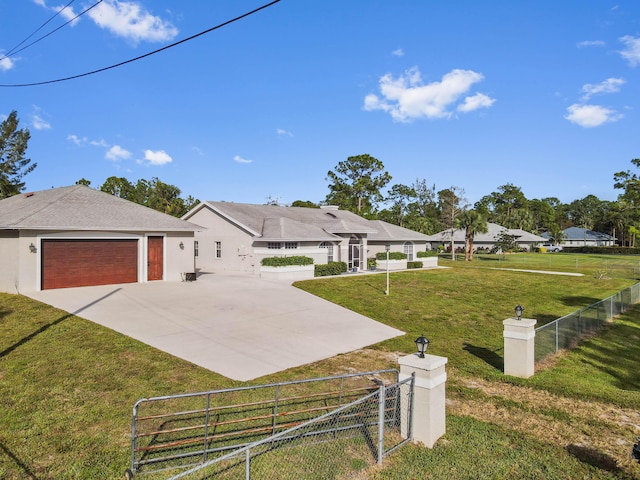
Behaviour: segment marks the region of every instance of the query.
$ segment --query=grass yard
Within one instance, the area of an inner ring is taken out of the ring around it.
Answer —
[[[640,466],[630,460],[631,445],[640,431],[640,305],[627,312],[597,336],[582,343],[577,349],[551,360],[529,380],[506,378],[502,375],[502,320],[511,315],[517,302],[525,306],[525,316],[546,322],[613,294],[633,283],[629,275],[595,275],[602,265],[587,262],[589,256],[539,255],[545,262],[560,262],[539,268],[559,270],[577,259],[588,275],[578,278],[486,269],[483,259],[471,265],[456,261],[453,269],[391,273],[391,295],[385,297],[385,275],[347,276],[303,282],[299,287],[409,333],[366,349],[261,378],[256,384],[395,367],[397,356],[413,352],[413,340],[423,332],[432,342],[429,352],[448,357],[448,432],[431,451],[411,445],[398,450],[380,467],[365,468],[356,478],[386,479],[515,478],[565,479],[582,478],[623,479],[640,478]],[[120,479],[130,460],[130,419],[133,402],[142,397],[231,387],[243,385],[178,359],[92,323],[21,296],[0,294],[0,478],[8,480],[26,479]],[[604,261],[634,263],[636,258],[613,257]],[[514,254],[509,261],[526,263]],[[319,446],[318,457],[326,450]]]

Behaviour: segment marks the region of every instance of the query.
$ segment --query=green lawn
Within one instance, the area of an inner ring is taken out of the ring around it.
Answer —
[[[391,295],[384,296],[385,275],[349,276],[303,282],[300,287],[409,333],[366,349],[258,379],[255,384],[394,367],[394,355],[412,353],[414,338],[423,333],[432,341],[429,352],[448,357],[448,432],[432,450],[411,446],[396,451],[381,468],[373,467],[359,478],[391,479],[426,478],[640,478],[640,467],[629,459],[631,444],[640,430],[640,377],[637,360],[640,356],[640,307],[632,309],[605,330],[570,353],[562,355],[529,380],[506,378],[502,375],[502,320],[511,315],[517,302],[525,306],[525,315],[546,322],[603,298],[633,283],[630,278],[564,277],[486,269],[478,263],[457,262],[452,269],[395,273],[391,275]],[[21,296],[0,294],[0,479],[120,479],[129,462],[131,408],[137,399],[150,396],[224,388],[243,385],[178,359],[92,323]],[[560,262],[570,255],[538,255]]]

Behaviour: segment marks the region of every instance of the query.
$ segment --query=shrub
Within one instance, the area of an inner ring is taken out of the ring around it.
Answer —
[[[404,260],[408,257],[405,253],[401,252],[389,252],[389,260]],[[376,259],[379,260],[387,260],[387,252],[380,252],[376,254]]]
[[[418,251],[417,254],[417,258],[422,258],[438,256],[436,251]]]
[[[335,275],[339,275],[346,272],[348,267],[346,262],[330,262],[327,264],[316,264],[314,268],[315,268],[314,276],[317,277]]]
[[[309,257],[303,256],[290,256],[286,257],[269,257],[261,259],[261,265],[264,266],[279,267],[295,265],[309,265],[313,264],[313,259]]]
[[[410,269],[422,268],[423,266],[423,262],[419,261],[408,261],[407,264],[407,268]]]
[[[569,253],[598,254],[612,254],[635,255],[640,254],[640,248],[636,247],[608,246],[577,246],[575,247],[564,247],[562,252]]]

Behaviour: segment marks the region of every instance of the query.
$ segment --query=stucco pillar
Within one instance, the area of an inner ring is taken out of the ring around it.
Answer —
[[[421,359],[417,353],[399,359],[401,381],[415,375],[412,419],[409,415],[409,404],[404,400],[401,405],[401,433],[404,438],[408,438],[409,430],[409,422],[411,422],[411,434],[413,442],[421,442],[430,449],[435,443],[446,432],[445,409],[445,403],[446,397],[445,393],[446,375],[445,366],[448,360],[447,358],[433,355],[426,355]]]
[[[503,321],[504,329],[504,374],[524,378],[533,377],[535,364],[535,330],[536,320],[523,318],[519,320],[515,318],[509,318]]]

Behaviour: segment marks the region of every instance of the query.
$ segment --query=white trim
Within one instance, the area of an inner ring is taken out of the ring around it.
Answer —
[[[421,378],[416,375],[414,383],[416,387],[422,388],[430,390],[446,382],[447,378],[446,371],[436,377],[429,379]],[[400,373],[399,376],[399,381],[401,382],[411,377],[411,375]]]

